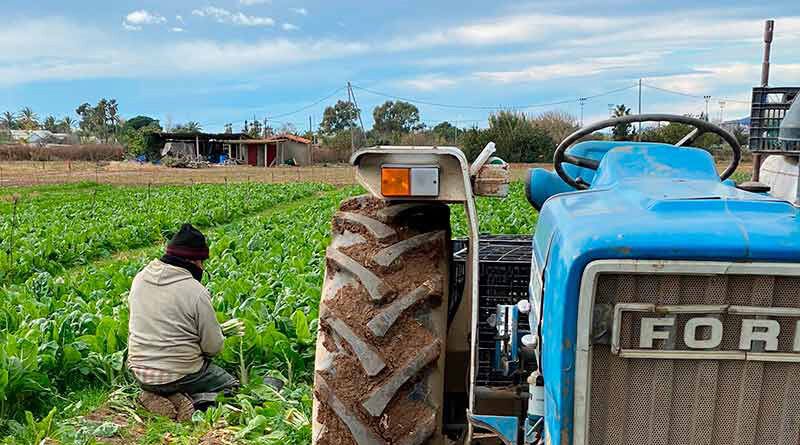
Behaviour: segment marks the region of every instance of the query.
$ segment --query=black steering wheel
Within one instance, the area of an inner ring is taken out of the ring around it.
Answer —
[[[721,181],[731,176],[738,166],[740,161],[742,148],[734,136],[719,126],[703,120],[691,117],[666,114],[643,114],[641,115],[630,115],[604,120],[582,128],[567,136],[556,149],[553,162],[555,171],[562,180],[573,187],[580,190],[587,189],[590,185],[580,177],[574,178],[565,172],[562,164],[565,163],[596,170],[601,162],[589,158],[568,154],[567,150],[582,138],[596,131],[621,124],[626,124],[640,122],[671,122],[692,125],[695,129],[674,145],[678,147],[693,143],[699,137],[705,133],[714,133],[721,137],[731,148],[733,152],[733,157],[730,163],[720,176]]]

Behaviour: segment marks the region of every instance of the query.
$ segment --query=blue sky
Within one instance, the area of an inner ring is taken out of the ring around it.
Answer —
[[[179,0],[175,1],[3,0],[0,32],[0,112],[31,105],[40,116],[73,114],[77,105],[106,97],[118,99],[123,117],[145,114],[174,124],[195,120],[207,130],[221,130],[228,121],[238,130],[245,119],[272,117],[273,127],[285,122],[307,129],[309,116],[318,124],[325,105],[346,97],[344,83],[351,80],[367,126],[371,124],[371,110],[387,98],[373,92],[457,107],[418,104],[423,119],[431,126],[442,120],[459,121],[461,126],[483,125],[491,107],[517,107],[531,113],[557,109],[580,115],[578,99],[632,86],[644,77],[643,111],[698,113],[705,108],[704,95],[711,95],[711,116],[719,116],[719,100],[725,100],[725,119],[747,115],[750,88],[759,81],[763,19],[776,18],[771,84],[799,85],[800,76],[800,3],[796,0],[746,1],[586,1],[572,0],[523,2],[417,1]],[[631,88],[585,101],[585,121],[606,117],[609,104],[625,103],[636,108],[637,88]],[[332,98],[294,114],[276,117],[304,107],[336,92]],[[521,107],[562,101],[559,105]]]

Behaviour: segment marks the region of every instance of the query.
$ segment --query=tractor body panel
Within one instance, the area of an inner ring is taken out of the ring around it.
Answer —
[[[769,196],[741,191],[719,180],[712,157],[703,150],[658,144],[623,142],[590,142],[592,149],[606,152],[588,190],[555,194],[544,201],[534,237],[534,255],[532,274],[538,274],[544,284],[541,296],[532,295],[533,304],[541,302],[542,326],[541,361],[545,384],[545,428],[550,444],[572,444],[574,420],[576,350],[578,323],[579,291],[586,266],[598,260],[664,260],[732,262],[800,262],[800,223],[797,209],[787,202]],[[572,147],[577,152],[587,142]]]

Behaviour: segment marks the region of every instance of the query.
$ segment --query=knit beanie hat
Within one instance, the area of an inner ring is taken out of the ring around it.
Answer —
[[[209,258],[209,249],[204,235],[190,224],[187,223],[182,225],[180,229],[173,237],[168,244],[166,250],[166,254],[192,260],[204,260]]]

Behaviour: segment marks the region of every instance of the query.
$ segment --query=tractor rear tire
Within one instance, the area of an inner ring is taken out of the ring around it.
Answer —
[[[361,196],[343,201],[332,222],[332,241],[326,252],[326,266],[320,311],[314,378],[313,445],[355,444],[360,445],[390,444],[413,445],[442,443],[442,410],[444,383],[444,364],[447,324],[448,272],[450,244],[449,208],[445,204],[426,202],[391,203],[371,196]]]

